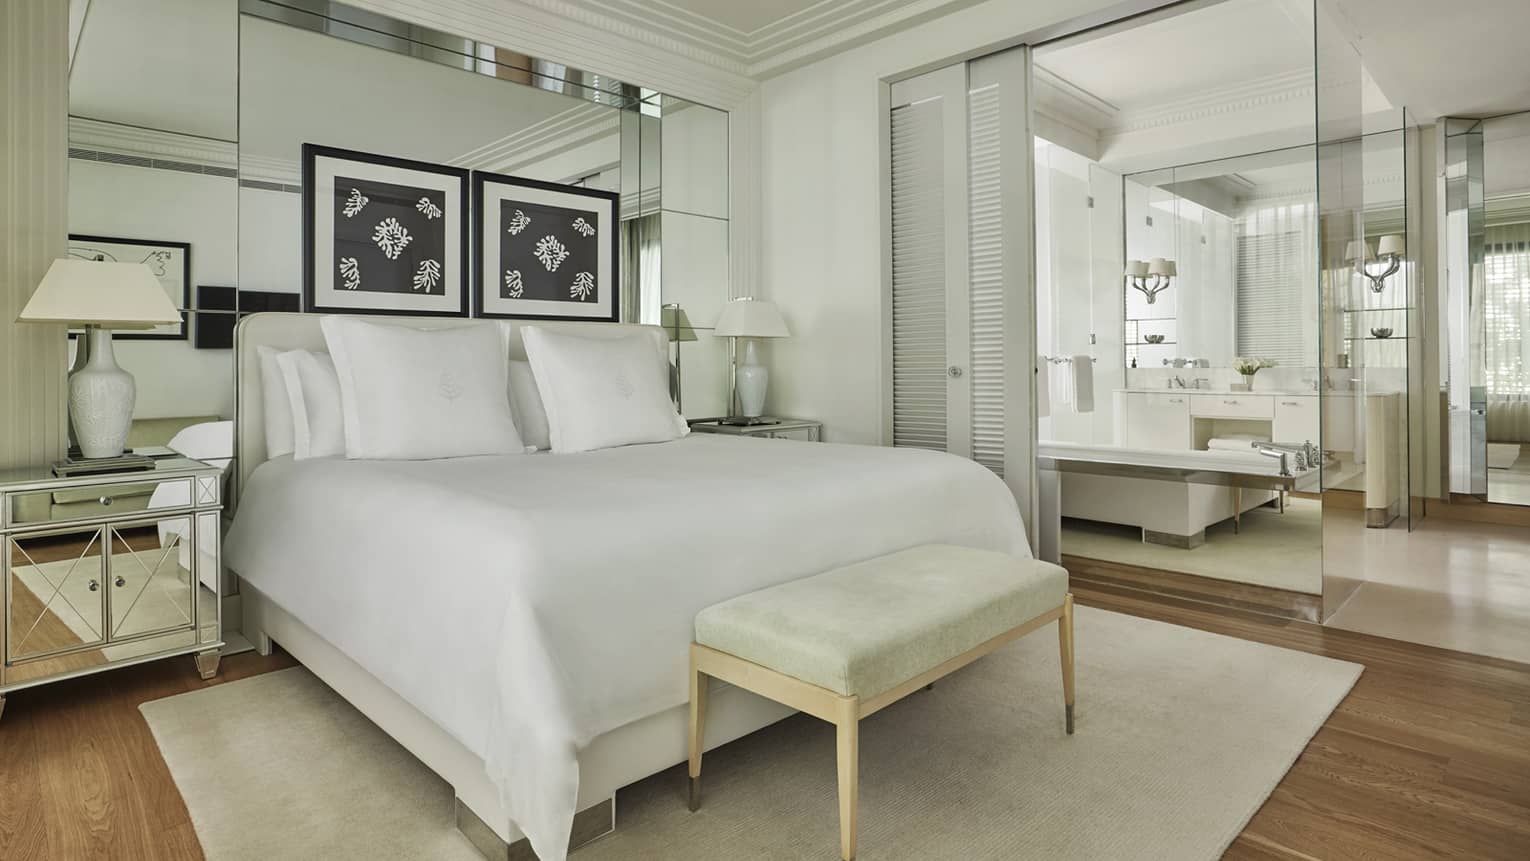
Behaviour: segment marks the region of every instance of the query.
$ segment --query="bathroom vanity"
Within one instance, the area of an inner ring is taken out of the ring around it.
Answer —
[[[1355,418],[1353,409],[1333,409],[1335,403],[1352,403],[1352,395],[1328,392],[1329,411],[1323,416],[1317,392],[1234,392],[1192,389],[1119,389],[1114,392],[1115,445],[1136,449],[1204,450],[1212,437],[1234,433],[1253,434],[1279,443],[1319,442],[1329,450],[1355,451]]]

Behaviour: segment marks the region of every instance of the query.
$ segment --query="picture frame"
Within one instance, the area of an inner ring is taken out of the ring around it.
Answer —
[[[323,313],[469,316],[468,257],[470,222],[467,169],[307,143],[302,148],[303,305],[306,311]]]
[[[620,220],[619,193],[478,171],[473,172],[474,250],[473,314],[478,317],[616,322],[620,313],[619,250]]]
[[[67,250],[68,256],[76,259],[118,262],[143,263],[150,267],[181,314],[180,324],[168,324],[141,331],[129,330],[113,331],[113,338],[120,340],[188,340],[189,287],[191,279],[191,244],[186,242],[138,239],[79,234],[69,234]],[[82,330],[70,329],[70,338],[77,336]]]

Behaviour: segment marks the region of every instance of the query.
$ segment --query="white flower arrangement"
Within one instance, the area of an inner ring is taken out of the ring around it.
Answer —
[[[1276,362],[1267,359],[1254,357],[1236,357],[1232,364],[1233,369],[1241,375],[1250,377],[1262,369],[1276,366]]]

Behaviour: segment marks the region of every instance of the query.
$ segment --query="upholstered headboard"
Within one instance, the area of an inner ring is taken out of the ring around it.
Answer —
[[[266,458],[266,450],[263,384],[257,347],[266,346],[281,350],[301,349],[327,351],[320,321],[327,315],[290,313],[257,313],[240,320],[235,335],[236,376],[235,455],[234,486],[230,493],[234,506],[248,477]],[[521,326],[534,325],[552,330],[597,337],[616,337],[636,331],[650,331],[662,343],[667,339],[664,330],[659,326],[615,323],[501,320],[488,321],[449,317],[425,317],[358,315],[358,319],[424,329],[448,327],[487,322],[501,325],[508,333],[510,358],[526,359],[520,332]]]

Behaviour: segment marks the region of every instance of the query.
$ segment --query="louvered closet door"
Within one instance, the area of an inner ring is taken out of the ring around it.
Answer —
[[[1033,142],[1029,131],[1029,52],[1023,48],[937,71],[893,85],[890,118],[891,287],[890,346],[891,361],[890,436],[894,445],[929,448],[973,458],[1001,476],[1010,487],[1034,536],[1035,344],[1032,201]]]
[[[892,337],[892,444],[928,448],[969,456],[972,451],[968,368],[970,332],[966,303],[967,283],[966,73],[964,64],[944,69],[893,85],[891,123]]]

